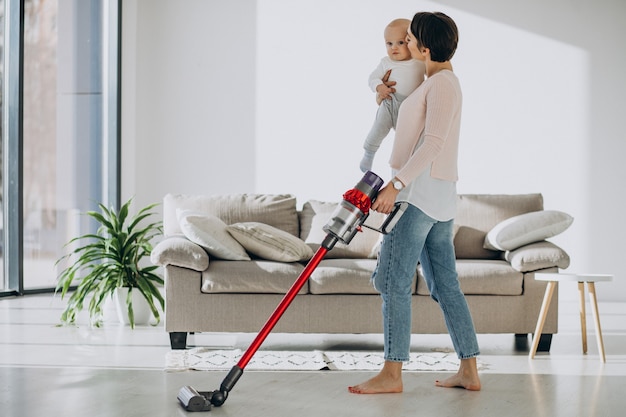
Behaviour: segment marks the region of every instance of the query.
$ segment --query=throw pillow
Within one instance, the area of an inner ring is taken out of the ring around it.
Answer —
[[[565,269],[569,267],[570,263],[569,255],[562,249],[553,243],[546,241],[542,241],[520,247],[515,250],[505,252],[505,258],[516,271],[522,272],[535,271],[546,268],[557,267],[560,269]]]
[[[169,236],[157,244],[152,251],[150,257],[152,263],[161,266],[172,265],[186,268],[198,271],[204,271],[209,266],[209,258],[205,250],[198,245],[192,242],[183,236]]]
[[[177,212],[180,227],[184,235],[191,241],[199,245],[206,250],[209,255],[226,260],[251,260],[243,247],[228,233],[226,229],[227,225],[217,217],[212,215],[185,210]]]
[[[563,212],[552,210],[542,210],[512,217],[499,223],[490,230],[485,237],[484,246],[486,249],[506,251],[515,249],[528,244],[541,241],[559,234],[566,230],[573,223],[573,218],[569,215]]]
[[[310,259],[313,255],[312,249],[301,240],[287,232],[266,224],[255,222],[243,222],[230,225],[226,229],[232,236],[236,240],[250,253],[264,259],[285,262],[291,262],[304,261]]]

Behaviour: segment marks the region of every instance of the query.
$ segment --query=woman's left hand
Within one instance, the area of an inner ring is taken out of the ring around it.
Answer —
[[[399,191],[395,189],[391,183],[389,183],[380,190],[371,208],[376,211],[385,214],[389,214],[393,209],[395,205],[397,195]]]

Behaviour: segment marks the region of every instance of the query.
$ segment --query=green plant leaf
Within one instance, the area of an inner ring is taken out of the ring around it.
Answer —
[[[72,238],[64,247],[69,248],[79,245],[56,261],[55,265],[67,264],[58,277],[55,292],[60,292],[62,300],[71,292],[74,282],[78,283],[68,300],[65,310],[61,313],[61,321],[65,323],[74,323],[77,315],[86,305],[89,312],[91,325],[98,326],[102,325],[102,311],[104,303],[118,287],[128,287],[138,289],[147,301],[158,324],[160,320],[159,306],[164,311],[164,300],[158,287],[164,284],[163,278],[154,272],[159,267],[152,265],[144,266],[144,259],[150,256],[152,249],[151,240],[162,233],[162,221],[148,221],[156,214],[153,210],[158,204],[151,204],[139,210],[133,217],[129,217],[132,197],[117,210],[98,204],[100,211],[89,211],[85,213],[98,223],[97,232]],[[132,305],[132,298],[129,293],[126,303],[132,328],[134,328],[134,311]]]

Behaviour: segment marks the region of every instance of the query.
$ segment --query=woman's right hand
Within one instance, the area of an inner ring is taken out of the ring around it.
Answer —
[[[395,205],[397,194],[398,196],[399,191],[395,189],[392,183],[389,183],[381,189],[371,207],[374,210],[380,213],[387,214],[391,213]]]
[[[388,81],[392,70],[390,68],[385,74],[382,79],[382,83],[375,88],[377,92],[376,97],[377,104],[380,105],[383,100],[390,98],[390,94],[395,93],[395,89],[396,81]]]

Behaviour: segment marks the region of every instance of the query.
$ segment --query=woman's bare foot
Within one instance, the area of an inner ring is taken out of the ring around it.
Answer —
[[[473,358],[461,360],[460,368],[456,374],[442,381],[436,380],[434,385],[441,387],[455,387],[464,388],[468,390],[479,391],[481,388],[481,384],[477,369],[476,358]]]
[[[378,375],[365,382],[355,386],[348,387],[348,389],[351,393],[360,394],[398,393],[403,392],[403,386],[401,373],[402,371],[402,362],[394,362],[386,361],[382,369]]]

